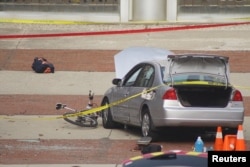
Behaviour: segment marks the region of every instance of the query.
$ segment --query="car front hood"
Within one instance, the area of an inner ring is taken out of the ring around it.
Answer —
[[[145,61],[163,60],[167,60],[168,55],[173,55],[174,53],[168,50],[159,48],[149,47],[129,47],[131,48],[127,48],[118,53],[114,56],[115,66],[116,77],[119,78],[123,78],[128,71],[134,66],[139,63]]]

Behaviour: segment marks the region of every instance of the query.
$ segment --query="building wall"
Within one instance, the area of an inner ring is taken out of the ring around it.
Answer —
[[[5,13],[4,17],[8,17],[8,13],[15,12],[39,12],[48,13],[48,17],[45,18],[50,20],[49,14],[52,12],[58,12],[58,16],[63,12],[73,13],[78,15],[73,20],[78,21],[111,22],[121,22],[144,21],[163,21],[167,22],[186,21],[204,21],[209,22],[231,18],[235,19],[240,18],[250,19],[250,0],[0,0],[0,19],[2,18],[1,13]],[[68,17],[67,19],[71,19],[74,17]],[[56,16],[51,17],[53,20]],[[25,16],[19,15],[21,17]]]
[[[177,17],[177,21],[199,20],[200,21],[217,21],[215,20],[224,21],[232,21],[232,19],[249,19],[250,13],[250,0],[178,0],[177,13],[178,13]]]

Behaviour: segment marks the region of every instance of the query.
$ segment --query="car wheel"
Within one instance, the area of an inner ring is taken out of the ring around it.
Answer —
[[[115,122],[113,120],[112,115],[110,109],[110,107],[107,108],[103,110],[102,111],[102,123],[104,128],[106,129],[110,129],[115,128]],[[105,98],[102,103],[102,106],[109,105],[109,100],[106,98]]]
[[[141,130],[142,136],[144,137],[148,136],[152,137],[153,133],[152,135],[152,126],[153,128],[152,123],[151,117],[148,110],[147,110],[143,112],[142,115]]]
[[[223,128],[222,135],[223,133],[223,137],[227,135],[233,134],[237,134],[238,128],[237,127],[235,128]]]

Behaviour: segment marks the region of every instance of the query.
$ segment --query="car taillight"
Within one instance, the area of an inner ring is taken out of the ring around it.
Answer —
[[[240,91],[239,90],[235,90],[237,91],[234,91],[234,95],[232,101],[243,101],[243,99]]]
[[[172,89],[167,90],[163,96],[162,98],[168,100],[177,100],[177,97],[176,92],[174,88],[170,88]]]

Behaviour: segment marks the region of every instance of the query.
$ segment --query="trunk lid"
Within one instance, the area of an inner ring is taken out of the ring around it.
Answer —
[[[230,72],[228,62],[228,57],[212,55],[190,54],[187,54],[183,55],[172,55],[168,56],[168,65],[164,72],[164,76],[163,80],[169,83],[171,81],[172,85],[179,84],[209,84],[214,84],[225,85],[227,86],[229,82],[229,76]]]
[[[227,106],[232,94],[233,88],[229,83],[229,72],[228,57],[209,55],[188,54],[184,55],[172,55],[168,57],[168,66],[165,65],[164,77],[163,79],[165,83],[170,85],[174,88],[178,101],[185,107],[202,107],[219,108],[223,108]]]

